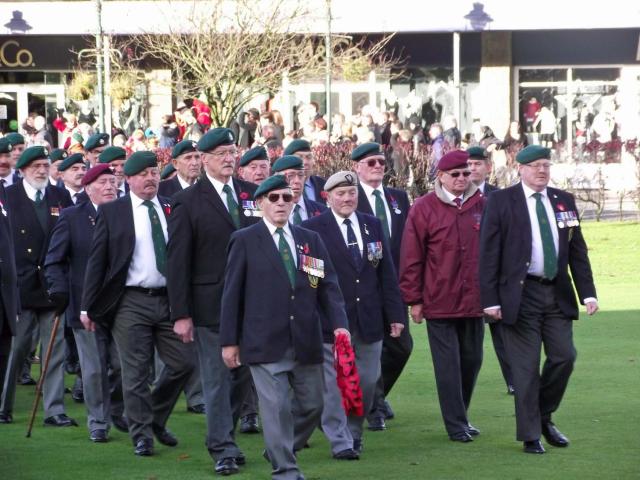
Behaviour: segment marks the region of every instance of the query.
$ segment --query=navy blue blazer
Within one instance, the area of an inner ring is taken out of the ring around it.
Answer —
[[[309,177],[309,181],[311,184],[315,193],[315,202],[322,203],[320,204],[326,205],[326,201],[322,194],[324,190],[324,186],[326,182],[325,178],[316,175],[312,175]]]
[[[18,285],[16,271],[13,237],[7,211],[5,205],[0,205],[0,293],[4,315],[0,315],[0,333],[4,331],[5,325],[11,335],[16,335],[16,317],[20,310],[19,301]],[[7,324],[4,323],[4,318],[6,318]]]
[[[496,191],[490,195],[481,220],[479,269],[481,298],[483,309],[500,304],[502,312],[502,322],[513,325],[517,320],[523,286],[531,258],[531,225],[522,184],[520,183],[505,189]],[[568,318],[577,319],[579,314],[575,295],[572,284],[572,278],[581,300],[585,298],[596,297],[596,293],[586,245],[579,226],[567,227],[558,225],[559,244],[558,261],[558,271],[555,284],[555,293],[560,309]],[[547,190],[554,212],[578,212],[572,194],[548,186]]]
[[[397,272],[399,271],[400,252],[403,232],[410,207],[409,199],[406,193],[402,190],[387,187],[383,187],[384,194],[391,214],[391,239],[390,246],[393,262]],[[364,213],[375,216],[375,212],[373,211],[364,191],[360,185],[359,187],[358,206],[357,210]]]
[[[499,190],[499,188],[498,187],[488,183],[485,183],[483,195],[486,197],[487,197],[492,193]]]
[[[303,197],[308,218],[310,219],[319,215],[324,212],[328,209],[326,205],[322,203],[311,200],[305,197]]]
[[[374,216],[356,212],[365,251],[363,261],[357,266],[349,251],[339,226],[331,210],[328,210],[321,215],[306,221],[301,225],[318,233],[327,247],[338,276],[339,284],[344,298],[349,325],[349,330],[353,333],[357,332],[366,344],[382,340],[386,329],[393,323],[401,323],[406,325],[406,308],[402,301],[396,271],[392,260],[388,242],[384,237],[380,221]],[[377,261],[368,259],[368,246],[374,242],[382,242],[382,259]],[[323,314],[323,332],[325,342],[333,342],[333,332]]]
[[[81,304],[81,311],[87,311],[92,321],[110,328],[126,285],[126,280],[135,245],[135,230],[131,198],[128,194],[113,201],[101,205],[96,220],[90,255],[87,264],[83,285],[83,290]],[[167,198],[157,197],[166,217],[170,207]]]
[[[162,196],[167,198],[172,199],[173,195],[183,190],[183,189],[176,175],[172,178],[167,180],[160,181],[159,187],[158,194]]]
[[[222,346],[240,345],[240,359],[247,364],[269,363],[279,361],[289,347],[293,347],[297,361],[304,364],[317,364],[323,361],[321,320],[317,308],[323,308],[331,324],[331,329],[348,328],[343,299],[334,267],[324,244],[318,234],[302,227],[289,225],[295,241],[298,264],[295,288],[292,287],[281,257],[265,223],[261,222],[233,233],[230,240],[223,295],[220,328],[220,342]],[[313,277],[302,271],[300,259],[301,253],[324,261],[324,278]]]
[[[78,329],[83,328],[80,318],[82,291],[86,267],[91,250],[92,240],[96,219],[96,212],[92,203],[88,201],[63,210],[59,220],[52,231],[48,252],[45,259],[45,276],[51,293],[68,293],[70,302],[65,317],[68,326]]]
[[[43,229],[38,219],[34,205],[27,195],[22,181],[6,189],[7,203],[6,207],[13,233],[13,239],[15,247],[15,257],[20,298],[20,303],[23,309],[48,308],[55,308],[48,298],[47,287],[43,269],[51,232],[63,209],[72,205],[71,198],[66,190],[47,184],[45,191],[44,201],[48,212],[46,230]]]

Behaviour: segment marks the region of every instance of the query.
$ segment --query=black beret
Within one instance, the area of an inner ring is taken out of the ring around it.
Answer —
[[[87,171],[82,180],[82,185],[86,186],[96,180],[100,175],[107,174],[114,175],[113,169],[106,163],[99,163]]]
[[[49,153],[48,149],[43,146],[32,146],[25,149],[22,153],[19,159],[16,164],[16,169],[24,168],[32,162],[36,160],[42,159],[49,160],[48,157]]]
[[[378,155],[383,155],[384,153],[379,143],[373,142],[368,142],[360,145],[353,150],[350,158],[354,161],[359,161],[369,156]]]
[[[99,147],[103,146],[108,145],[109,141],[109,135],[105,133],[99,133],[91,136],[87,139],[84,145],[84,148],[87,152]]]
[[[83,154],[79,153],[76,153],[69,156],[59,165],[58,170],[60,172],[64,171],[73,165],[77,163],[84,163],[84,158]]]
[[[176,170],[172,163],[168,163],[163,169],[161,172],[160,176],[161,180],[164,180],[168,178],[172,173],[176,171]]]
[[[124,174],[127,176],[132,176],[137,174],[149,167],[157,167],[158,162],[156,154],[150,151],[136,151],[127,160],[124,165]]]
[[[13,146],[21,144],[23,145],[25,144],[25,140],[24,136],[20,134],[15,132],[12,132],[7,134],[4,138],[6,138],[11,144]]]
[[[217,127],[208,131],[197,143],[197,149],[202,152],[207,152],[211,151],[217,147],[223,145],[233,145],[235,142],[235,138],[231,129],[221,127]]]
[[[272,166],[272,172],[274,173],[283,171],[289,169],[293,169],[300,170],[304,169],[304,165],[303,161],[300,157],[293,155],[286,155],[277,159]]]
[[[258,146],[250,149],[245,152],[241,157],[239,165],[243,167],[247,165],[254,160],[269,160],[266,149],[262,146]]]
[[[116,146],[108,146],[104,151],[99,154],[98,159],[98,163],[109,163],[116,160],[122,160],[126,159],[126,152],[123,148]]]
[[[292,155],[299,151],[311,151],[311,147],[310,143],[306,140],[302,139],[294,139],[288,144],[283,153],[285,155]]]
[[[3,154],[10,153],[13,148],[13,146],[10,141],[6,138],[0,138],[0,154]]]
[[[274,175],[269,177],[260,184],[256,190],[254,194],[254,198],[258,198],[265,195],[274,190],[289,188],[289,184],[287,182],[285,177],[281,175]]]
[[[198,145],[195,141],[189,140],[184,140],[174,145],[171,155],[174,159],[183,154],[191,152],[197,151],[197,145]]]
[[[483,147],[478,146],[474,146],[467,149],[466,151],[468,154],[470,159],[488,160],[488,155],[486,151]]]
[[[549,148],[543,147],[539,145],[529,145],[518,152],[516,156],[516,161],[521,164],[527,164],[539,159],[550,159],[551,151]]]
[[[68,156],[66,150],[58,148],[57,148],[50,151],[49,158],[52,163],[57,161],[66,159]]]

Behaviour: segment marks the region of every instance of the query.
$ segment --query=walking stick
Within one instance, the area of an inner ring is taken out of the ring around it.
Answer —
[[[36,414],[38,407],[43,385],[46,375],[58,327],[59,326],[60,316],[56,314],[53,327],[49,341],[41,374],[36,388],[35,397],[27,431],[26,437],[30,438]]]

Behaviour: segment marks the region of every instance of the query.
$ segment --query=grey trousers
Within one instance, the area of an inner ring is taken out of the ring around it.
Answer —
[[[248,367],[242,366],[231,371],[226,367],[222,359],[221,348],[219,340],[219,333],[214,332],[211,327],[195,327],[195,339],[201,374],[202,388],[206,413],[207,427],[206,446],[212,458],[216,461],[224,458],[240,456],[241,452],[235,441],[234,429],[240,414],[242,403],[250,386],[250,373]]]
[[[466,431],[469,423],[467,413],[478,374],[482,365],[483,351],[484,325],[482,318],[473,318],[441,319],[427,320],[427,328],[441,412],[448,435],[452,436]]]
[[[193,371],[189,377],[185,386],[184,390],[186,401],[188,407],[193,407],[204,404],[204,401],[202,389],[202,382],[200,376],[200,369],[199,362],[196,362]],[[155,374],[154,385],[159,380],[163,373],[163,371],[166,367],[156,350],[154,358],[154,364]]]
[[[504,342],[508,360],[511,367],[515,391],[515,404],[517,431],[517,440],[524,441],[536,440],[540,438],[542,420],[550,420],[552,413],[556,411],[566,390],[576,357],[572,336],[572,321],[564,316],[557,303],[553,285],[545,286],[533,281],[526,280],[516,324],[503,326]],[[546,357],[541,374],[540,369],[541,351],[543,345]]]
[[[3,389],[0,410],[5,413],[13,412],[17,377],[21,372],[25,359],[31,350],[33,332],[37,330],[43,347],[42,360],[44,364],[46,349],[49,343],[55,315],[53,310],[32,310],[26,309],[19,315],[16,334],[13,338]],[[45,418],[65,413],[64,402],[64,359],[65,353],[64,330],[64,316],[62,314],[53,346],[47,373],[43,386],[43,404]]]
[[[169,304],[166,296],[151,296],[137,291],[127,290],[123,296],[116,315],[112,331],[119,350],[121,367],[125,409],[129,424],[129,434],[134,444],[144,438],[153,439],[152,424],[164,427],[191,372],[195,361],[195,352],[192,344],[184,344],[173,331],[173,325],[169,319]],[[153,360],[155,346],[167,368],[152,392],[148,386],[149,373]]]
[[[114,341],[110,340],[110,332],[100,325],[96,325],[96,331],[92,332],[82,329],[73,329],[79,356],[83,386],[84,402],[87,409],[87,427],[90,432],[99,429],[109,429],[111,415],[121,416],[124,409],[121,390],[121,373],[117,347]],[[112,404],[112,394],[115,390],[115,398]]]
[[[321,420],[322,430],[331,445],[332,455],[343,450],[353,448],[353,440],[362,438],[364,416],[346,415],[342,405],[342,397],[336,381],[336,372],[334,364],[333,344],[324,343],[323,347],[324,355],[323,369],[324,375],[324,388],[323,397],[324,405]],[[381,368],[380,362],[382,346],[382,340],[371,343],[365,343],[356,336],[352,336],[351,342],[356,356],[356,366],[358,371],[363,398],[364,413],[369,412],[373,403],[375,391]]]
[[[322,406],[323,377],[321,364],[304,365],[297,362],[292,349],[290,348],[279,362],[250,365],[251,372],[258,395],[260,415],[262,422],[264,440],[267,452],[272,465],[272,479],[285,480],[296,480],[301,475],[294,452],[303,448],[320,421]],[[296,401],[296,416],[292,412],[292,396]]]

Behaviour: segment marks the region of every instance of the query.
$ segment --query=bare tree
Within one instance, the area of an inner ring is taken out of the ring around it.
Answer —
[[[229,125],[248,101],[262,94],[271,94],[280,90],[284,74],[292,84],[319,77],[324,73],[326,54],[323,38],[305,31],[306,26],[323,21],[322,15],[313,15],[307,2],[294,2],[286,0],[273,0],[259,5],[253,0],[212,0],[205,2],[194,1],[191,13],[186,20],[168,22],[172,30],[167,34],[144,33],[131,38],[131,51],[141,58],[150,58],[161,62],[173,71],[175,91],[185,97],[197,97],[204,95],[212,111],[212,120],[215,125]],[[397,75],[401,66],[400,58],[394,53],[386,50],[393,35],[385,35],[380,39],[372,41],[366,38],[356,41],[346,36],[334,36],[331,43],[334,76],[366,75],[373,69],[390,74],[392,67]]]

